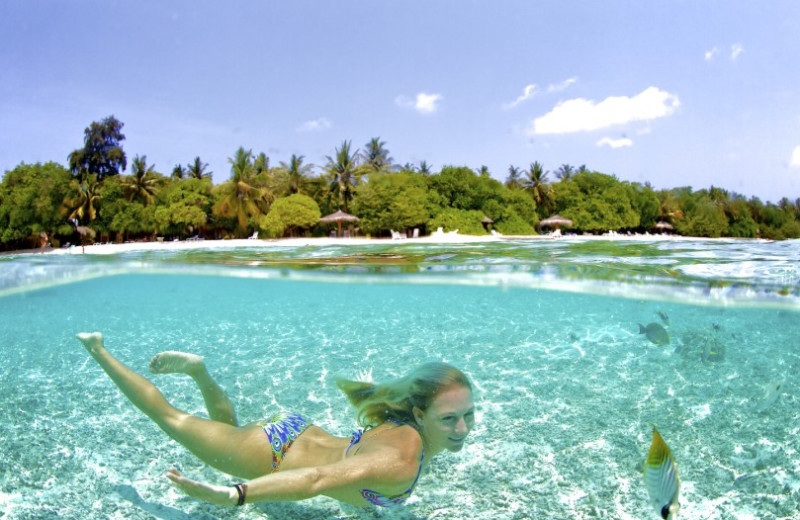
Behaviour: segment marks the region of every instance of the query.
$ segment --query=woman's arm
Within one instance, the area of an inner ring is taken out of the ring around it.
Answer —
[[[269,474],[247,481],[246,503],[262,501],[297,501],[320,495],[324,495],[341,500],[349,496],[358,496],[362,488],[381,489],[388,493],[394,492],[401,493],[413,482],[419,467],[419,457],[405,456],[394,449],[388,448],[370,453],[356,456],[328,465],[287,470]],[[174,467],[165,476],[177,487],[189,496],[219,505],[237,505],[240,496],[235,487],[208,484],[190,479],[180,474]]]
[[[277,473],[269,474],[247,482],[246,495],[246,502],[265,501],[294,501],[312,497],[317,493],[312,492],[316,468],[303,468]],[[209,484],[191,479],[184,476],[175,468],[170,468],[166,476],[176,487],[191,497],[219,505],[236,505],[239,501],[239,493],[234,486],[224,486]]]

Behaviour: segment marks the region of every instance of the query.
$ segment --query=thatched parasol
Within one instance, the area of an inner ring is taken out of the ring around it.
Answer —
[[[569,226],[573,226],[573,221],[569,219],[562,217],[559,215],[554,215],[539,222],[541,227],[549,226],[554,226],[557,230],[560,225]]]
[[[84,236],[89,237],[90,240],[95,238],[96,234],[95,230],[89,227],[85,226],[76,226],[76,230],[83,239]]]
[[[356,222],[360,220],[358,217],[351,215],[340,210],[339,210],[334,213],[320,218],[319,222],[325,223],[329,223],[338,222],[338,235],[336,236],[341,236],[342,232],[342,222]]]
[[[669,223],[665,221],[659,221],[655,226],[656,229],[661,230],[669,230],[673,229],[673,226]]]
[[[78,218],[74,218],[69,221],[73,224],[76,232],[81,236],[81,241],[82,251],[85,252],[85,247],[84,237],[89,237],[89,240],[93,240],[96,235],[95,230],[87,226],[82,226],[78,225]]]

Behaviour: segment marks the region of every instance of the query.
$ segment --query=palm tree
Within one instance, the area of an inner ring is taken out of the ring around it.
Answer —
[[[330,189],[338,193],[339,204],[339,208],[346,212],[348,211],[348,204],[352,197],[355,188],[359,181],[362,174],[362,168],[357,164],[358,151],[351,153],[351,145],[350,141],[343,141],[342,145],[335,150],[335,159],[330,156],[325,156],[328,162],[323,170],[329,175]]]
[[[186,176],[187,172],[181,164],[176,164],[173,169],[171,175],[171,179],[174,181],[183,179]]]
[[[479,176],[489,178],[490,174],[488,167],[485,165],[481,165],[481,167],[480,168],[476,170],[476,172]]]
[[[561,165],[555,173],[556,177],[560,180],[570,180],[575,173],[574,167],[566,163]]]
[[[217,187],[220,197],[214,208],[219,214],[228,217],[236,217],[240,232],[248,233],[248,219],[255,219],[265,214],[267,210],[268,198],[267,188],[258,185],[256,178],[256,171],[251,150],[246,150],[241,146],[236,152],[234,157],[228,159],[231,166],[231,179],[221,184]]]
[[[428,176],[432,173],[431,169],[431,166],[425,160],[421,160],[419,164],[418,172],[424,176]]]
[[[505,182],[506,187],[512,190],[518,189],[521,185],[520,178],[521,180],[521,171],[519,167],[513,165],[509,165],[508,170],[508,175]]]
[[[132,175],[123,177],[121,181],[126,198],[130,202],[135,200],[139,200],[145,205],[153,203],[163,181],[162,177],[154,171],[153,165],[149,166],[146,163],[146,156],[139,156],[137,155],[131,164]]]
[[[99,192],[101,184],[98,182],[96,174],[89,174],[82,182],[74,178],[70,184],[70,194],[64,199],[61,212],[66,215],[69,220],[76,219],[81,222],[86,221],[90,222],[96,219],[97,213],[97,207],[100,200]]]
[[[205,171],[209,164],[202,162],[199,156],[194,159],[194,161],[187,166],[189,177],[197,179],[201,179],[205,177],[210,177],[213,172],[207,172]]]
[[[389,155],[389,151],[385,148],[386,142],[380,141],[380,137],[374,137],[365,145],[366,149],[364,153],[364,165],[368,170],[377,172],[388,171],[395,169],[392,158]]]
[[[288,164],[284,162],[280,162],[281,168],[285,173],[284,181],[286,193],[291,194],[304,193],[304,187],[308,180],[308,176],[312,168],[312,165],[303,165],[304,156],[300,156],[293,154],[290,159]]]
[[[547,180],[547,176],[549,172],[544,170],[542,164],[537,161],[530,164],[529,169],[524,172],[525,176],[520,182],[521,187],[530,192],[537,206],[547,210],[551,210],[554,204],[553,195]]]
[[[255,159],[253,163],[254,170],[256,175],[260,175],[269,171],[269,157],[262,151]]]

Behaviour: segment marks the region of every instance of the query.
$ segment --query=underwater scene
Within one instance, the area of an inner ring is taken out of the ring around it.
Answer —
[[[800,500],[800,242],[713,240],[591,241],[560,239],[461,244],[380,243],[342,246],[282,246],[278,243],[242,248],[128,252],[110,255],[5,255],[0,258],[0,519],[289,519],[372,518],[429,519],[644,519],[661,517],[643,477],[655,427],[672,455],[680,482],[678,519],[797,519]],[[109,350],[128,366],[150,378],[176,407],[202,416],[206,413],[199,391],[188,376],[148,374],[148,362],[160,350],[181,350],[199,354],[233,401],[241,423],[258,420],[280,410],[297,411],[336,436],[348,437],[356,426],[354,412],[334,383],[335,376],[390,379],[426,361],[445,361],[462,369],[475,383],[476,424],[462,452],[440,454],[430,463],[405,507],[390,510],[360,509],[323,497],[292,503],[259,503],[237,508],[207,504],[178,493],[163,475],[173,465],[192,478],[227,486],[233,479],[202,464],[129,403],[74,337],[81,331],[102,331]]]

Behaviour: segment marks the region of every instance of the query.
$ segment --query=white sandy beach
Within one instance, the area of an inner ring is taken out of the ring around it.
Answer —
[[[133,251],[183,250],[204,249],[243,248],[327,246],[357,246],[381,244],[459,244],[495,242],[518,240],[532,241],[567,240],[698,240],[694,238],[676,235],[646,234],[625,235],[621,234],[603,235],[535,235],[515,236],[493,235],[467,235],[455,233],[434,234],[422,237],[401,239],[375,238],[340,238],[318,237],[274,239],[243,239],[164,241],[95,244],[82,247],[78,245],[46,251],[47,254],[93,254],[102,255]]]

